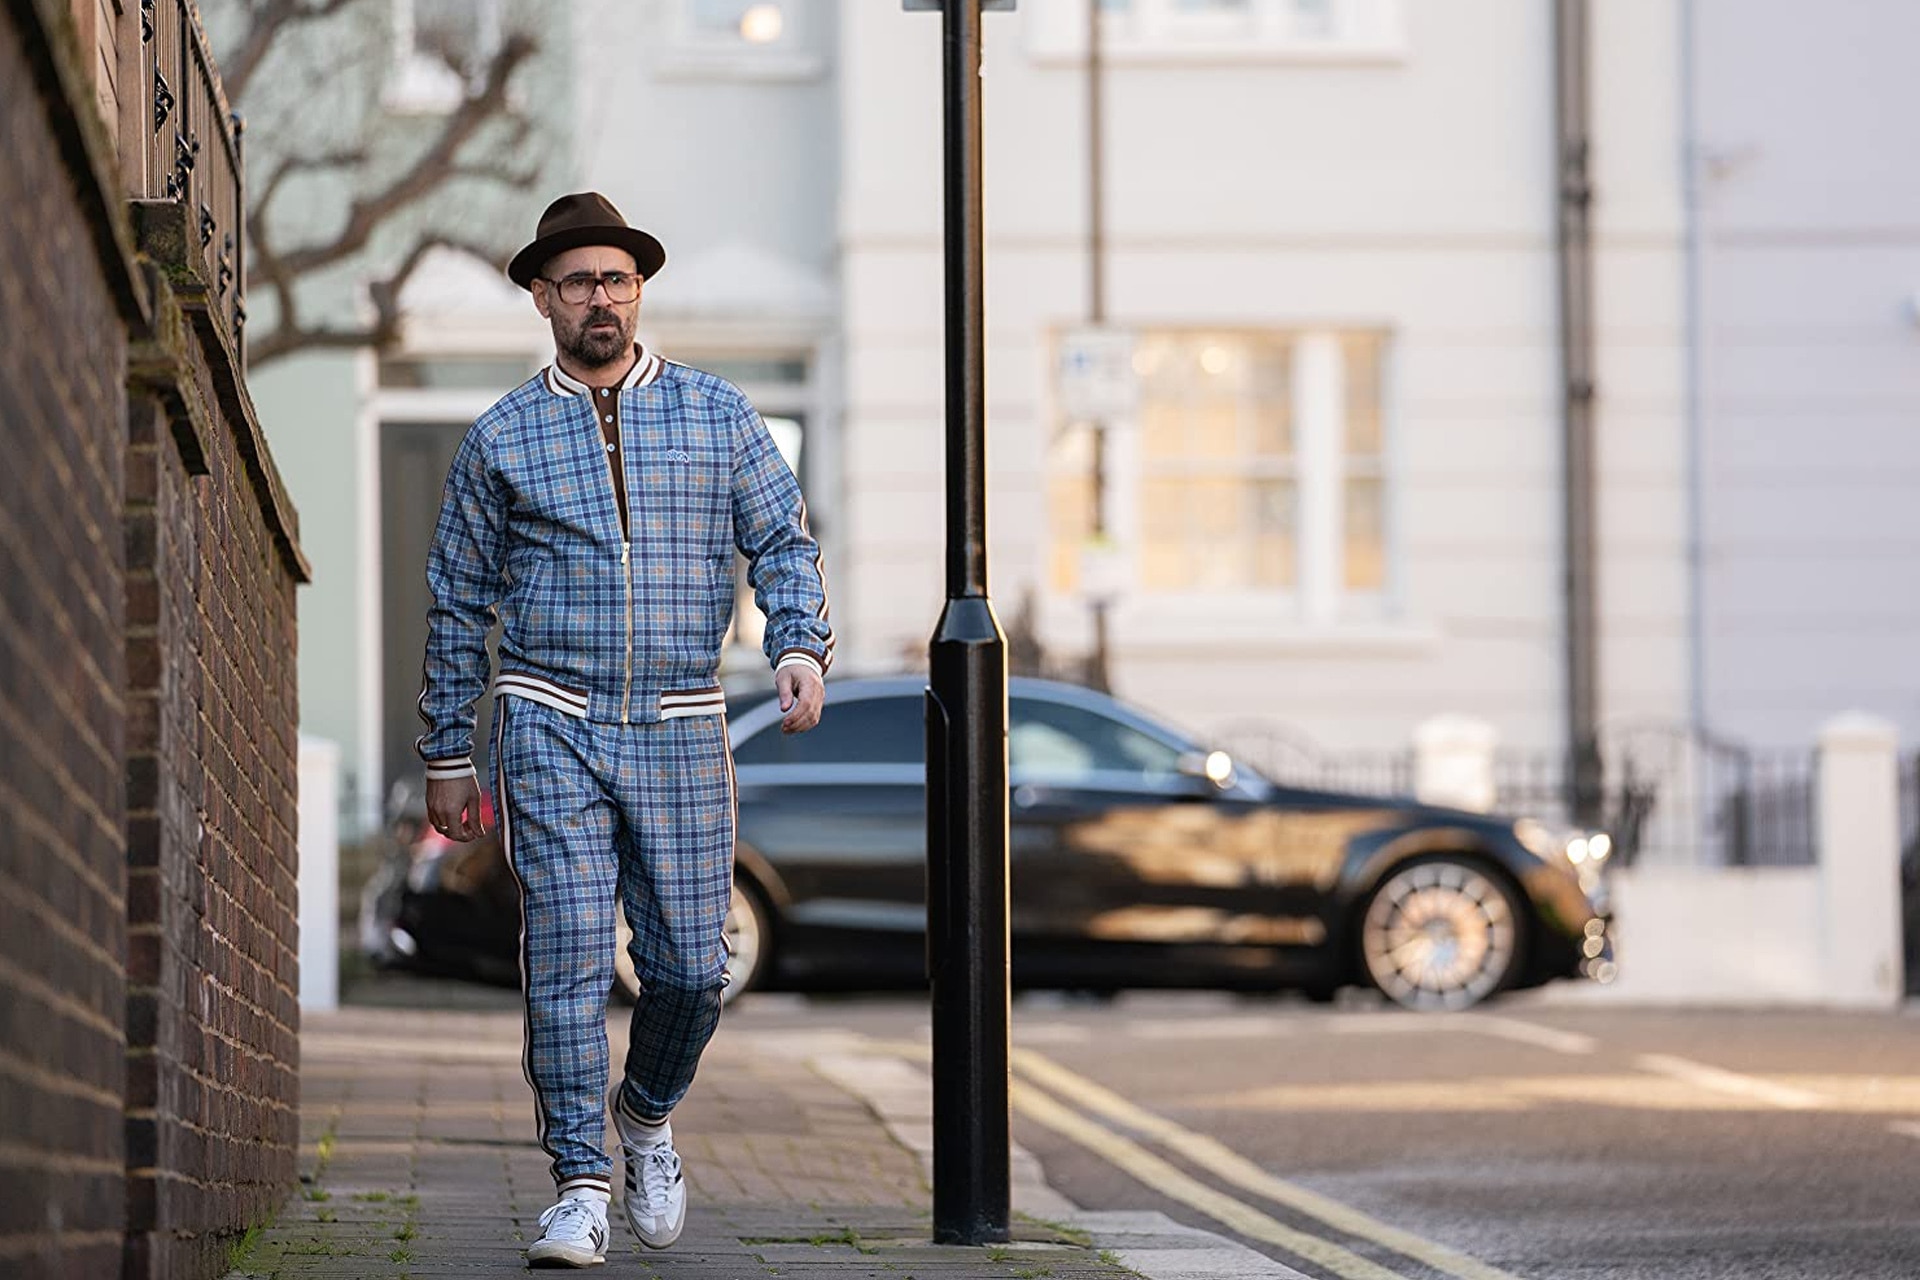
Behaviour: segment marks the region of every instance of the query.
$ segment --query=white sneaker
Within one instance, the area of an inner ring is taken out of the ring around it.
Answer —
[[[657,1141],[641,1138],[634,1132],[635,1127],[615,1101],[614,1112],[616,1130],[620,1136],[625,1174],[623,1206],[630,1228],[637,1239],[651,1249],[665,1249],[676,1241],[685,1225],[686,1195],[680,1160],[672,1144],[670,1126]]]
[[[530,1268],[584,1268],[604,1264],[609,1234],[605,1204],[596,1198],[564,1198],[543,1212],[538,1220],[544,1234],[527,1249],[527,1261]]]

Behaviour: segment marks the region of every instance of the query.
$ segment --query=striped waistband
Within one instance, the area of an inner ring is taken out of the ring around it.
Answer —
[[[577,718],[587,718],[590,698],[586,692],[569,689],[543,677],[524,672],[503,670],[495,678],[492,691],[497,696],[507,694],[542,704]]]
[[[586,718],[589,713],[589,696],[586,692],[568,688],[542,676],[520,671],[503,670],[496,677],[491,691],[497,696],[508,695],[536,702],[577,718]],[[663,691],[659,696],[659,718],[663,720],[702,715],[722,715],[725,710],[725,695],[719,685],[698,688]]]
[[[725,709],[725,697],[720,685],[697,689],[662,692],[659,699],[659,712],[661,720],[691,716],[724,714]]]

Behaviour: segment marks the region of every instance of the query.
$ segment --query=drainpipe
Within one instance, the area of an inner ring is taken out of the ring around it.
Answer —
[[[1684,226],[1685,444],[1687,510],[1686,547],[1688,592],[1690,723],[1697,739],[1707,734],[1704,532],[1703,382],[1704,378],[1703,289],[1704,270],[1699,122],[1696,95],[1698,18],[1695,0],[1682,0],[1680,8],[1680,88],[1682,188]]]
[[[1104,177],[1104,140],[1102,19],[1104,6],[1100,0],[1089,0],[1087,39],[1087,148],[1089,200],[1087,238],[1089,276],[1088,325],[1097,328],[1106,323]],[[1091,542],[1104,544],[1110,535],[1107,519],[1110,461],[1107,422],[1090,422],[1092,449],[1091,475],[1092,503]],[[1086,684],[1103,692],[1112,692],[1111,672],[1109,600],[1097,594],[1090,601],[1093,644],[1086,672]]]
[[[1595,504],[1593,428],[1595,395],[1592,279],[1589,91],[1588,0],[1556,0],[1553,12],[1558,285],[1563,391],[1564,567],[1569,801],[1574,820],[1592,824],[1599,816],[1603,786],[1597,739],[1597,622],[1594,542]]]

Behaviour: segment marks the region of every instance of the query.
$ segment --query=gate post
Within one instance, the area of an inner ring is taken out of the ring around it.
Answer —
[[[1899,794],[1896,761],[1898,734],[1893,724],[1867,713],[1840,714],[1823,725],[1819,736],[1817,812],[1822,924],[1828,1001],[1836,1005],[1891,1008],[1899,1005],[1904,993],[1899,846]]]

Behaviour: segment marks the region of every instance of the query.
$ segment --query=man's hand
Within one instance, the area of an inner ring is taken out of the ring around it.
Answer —
[[[819,723],[824,701],[824,686],[821,678],[809,664],[794,663],[780,669],[774,674],[781,710],[786,713],[781,723],[783,733],[803,733]]]
[[[481,812],[481,795],[477,779],[473,774],[458,778],[429,780],[427,784],[426,801],[429,820],[434,829],[450,839],[465,843],[484,834]]]

